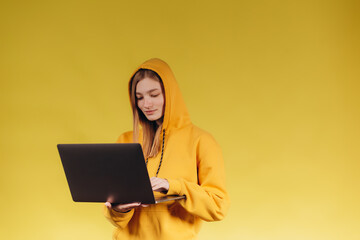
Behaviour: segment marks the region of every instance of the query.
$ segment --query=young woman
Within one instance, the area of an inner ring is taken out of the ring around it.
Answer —
[[[220,148],[211,135],[192,124],[174,76],[169,66],[160,59],[150,59],[144,63],[136,70],[129,83],[129,92],[133,115],[133,131],[122,134],[118,139],[118,143],[138,142],[142,145],[153,190],[155,194],[164,195],[185,195],[186,199],[151,205],[144,205],[136,203],[113,205],[109,202],[105,203],[105,216],[117,227],[114,233],[114,239],[164,239],[168,240],[179,239],[183,240],[194,239],[199,231],[202,220],[209,221],[217,221],[223,219],[229,206],[229,199],[225,187],[225,177],[223,160]]]

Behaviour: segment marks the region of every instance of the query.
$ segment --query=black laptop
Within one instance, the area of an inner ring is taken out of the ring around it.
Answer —
[[[109,144],[59,144],[57,145],[60,156],[68,183],[72,197],[74,202],[108,202],[116,204],[122,204],[136,202],[140,202],[143,204],[154,204],[166,201],[184,199],[186,196],[163,196],[156,199],[154,197],[142,150],[141,145],[137,143],[111,143]]]

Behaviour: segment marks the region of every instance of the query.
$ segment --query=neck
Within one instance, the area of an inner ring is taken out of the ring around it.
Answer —
[[[158,126],[160,126],[163,122],[163,117],[159,118],[161,119],[156,120],[157,127]]]

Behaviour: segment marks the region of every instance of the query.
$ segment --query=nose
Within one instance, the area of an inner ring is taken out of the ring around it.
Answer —
[[[144,98],[144,107],[147,108],[152,106],[152,101],[148,98]]]

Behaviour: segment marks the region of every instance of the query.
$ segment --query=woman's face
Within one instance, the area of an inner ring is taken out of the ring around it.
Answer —
[[[136,88],[136,97],[137,105],[149,121],[156,121],[163,117],[164,111],[164,96],[162,90],[161,83],[158,81],[151,78],[144,78],[137,83]]]

